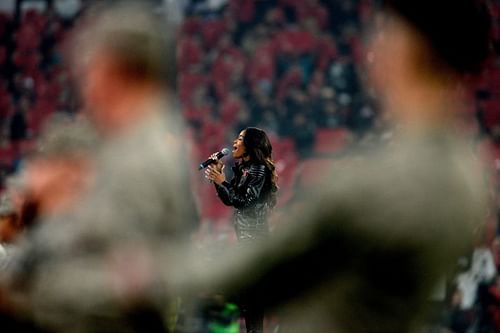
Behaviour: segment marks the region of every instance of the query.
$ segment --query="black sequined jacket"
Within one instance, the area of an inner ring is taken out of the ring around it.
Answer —
[[[272,188],[271,173],[264,165],[246,162],[233,167],[234,175],[233,179],[229,182],[226,181],[219,185],[215,184],[216,190],[219,197],[224,204],[235,208],[234,217],[234,225],[236,230],[236,234],[239,241],[249,241],[265,237],[269,231],[267,217],[272,207],[272,200],[271,196]]]

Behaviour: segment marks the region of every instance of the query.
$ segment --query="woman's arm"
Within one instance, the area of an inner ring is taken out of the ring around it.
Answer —
[[[241,194],[236,192],[234,186],[225,181],[219,184],[215,183],[215,185],[218,195],[223,203],[230,206],[234,206],[236,208],[243,208],[251,206],[260,196],[265,182],[266,177],[265,166],[263,165],[252,165],[249,170],[249,176],[248,174],[249,181],[246,190]]]

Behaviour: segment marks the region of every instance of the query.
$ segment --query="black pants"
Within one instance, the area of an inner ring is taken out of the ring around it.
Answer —
[[[243,317],[244,316],[247,333],[262,333],[263,331],[264,312],[259,305],[246,302],[243,302],[243,304],[240,304]]]
[[[246,295],[240,295],[240,299],[239,304],[241,312],[245,320],[245,324],[247,333],[263,333],[263,328],[264,314],[263,307],[253,298]],[[239,245],[240,248],[247,247],[254,247],[256,241],[261,241],[267,237],[269,232],[267,229],[259,230],[258,229],[249,231],[248,230],[242,231],[236,223],[235,227]],[[246,234],[245,233],[251,236],[250,238],[241,238],[242,234]]]

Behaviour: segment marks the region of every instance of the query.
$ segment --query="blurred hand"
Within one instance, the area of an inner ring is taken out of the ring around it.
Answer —
[[[218,166],[218,165],[209,165],[205,171],[205,177],[209,180],[215,183],[220,185],[221,184],[225,181],[224,166],[222,163],[219,171]]]

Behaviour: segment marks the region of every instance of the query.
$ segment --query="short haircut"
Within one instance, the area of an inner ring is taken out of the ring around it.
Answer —
[[[77,66],[87,62],[98,52],[103,52],[112,57],[113,63],[122,75],[134,80],[163,83],[174,90],[175,85],[175,29],[169,23],[166,16],[154,14],[154,9],[143,2],[122,2],[101,3],[91,8],[87,11],[80,27],[76,29],[72,44],[70,44],[71,57]]]
[[[402,18],[418,30],[429,43],[433,50],[435,55],[441,62],[458,73],[463,74],[480,72],[492,52],[492,17],[486,0],[384,0],[384,7]]]

